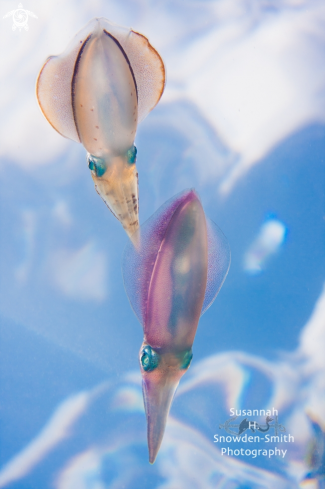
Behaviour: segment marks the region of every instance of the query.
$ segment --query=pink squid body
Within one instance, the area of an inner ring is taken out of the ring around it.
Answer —
[[[160,247],[153,270],[149,287],[144,328],[144,339],[154,348],[162,349],[183,350],[192,346],[202,308],[207,281],[208,251],[206,223],[203,208],[194,191],[190,191],[175,211],[170,221]]]
[[[229,268],[230,256],[229,246],[224,236],[216,225],[208,223],[200,201],[194,190],[188,190],[173,198],[158,210],[141,228],[136,247],[131,244],[126,249],[123,266],[125,286],[131,303],[143,326],[144,338],[140,351],[140,365],[143,381],[143,391],[148,430],[149,461],[153,463],[160,448],[171,403],[181,377],[189,367],[192,357],[192,347],[200,316],[211,304],[219,291]]]

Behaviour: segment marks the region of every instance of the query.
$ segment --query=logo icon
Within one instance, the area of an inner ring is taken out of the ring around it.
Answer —
[[[241,436],[248,428],[253,432],[260,432],[264,433],[268,431],[272,428],[274,429],[274,433],[276,436],[280,432],[285,432],[286,430],[284,426],[278,423],[278,416],[276,415],[274,419],[269,416],[266,417],[266,425],[261,425],[255,421],[248,421],[247,418],[243,419],[239,424],[232,424],[237,418],[239,416],[234,416],[229,419],[223,424],[219,424],[219,429],[225,429],[226,432],[232,435]],[[238,431],[233,430],[238,427]],[[270,422],[274,421],[274,423]]]
[[[7,13],[3,18],[7,18],[12,16],[13,22],[12,29],[14,32],[17,28],[21,31],[22,27],[23,28],[27,31],[29,29],[28,22],[28,17],[30,16],[36,18],[38,18],[33,12],[23,9],[23,5],[19,2],[18,8]]]

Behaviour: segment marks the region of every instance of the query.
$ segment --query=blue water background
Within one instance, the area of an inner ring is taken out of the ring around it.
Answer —
[[[300,337],[322,293],[324,278],[324,183],[325,125],[315,115],[277,142],[240,177],[227,195],[220,191],[221,182],[242,157],[235,148],[226,143],[198,105],[178,88],[178,95],[162,101],[138,128],[137,139],[141,223],[168,199],[185,188],[196,188],[207,215],[219,225],[230,242],[232,257],[230,272],[213,306],[201,318],[193,349],[194,356],[190,371],[184,377],[173,405],[165,439],[155,465],[149,466],[146,444],[146,424],[141,398],[138,355],[143,333],[125,294],[121,272],[121,254],[129,238],[95,192],[82,146],[68,141],[53,159],[48,153],[43,164],[24,163],[25,147],[1,155],[0,180],[0,338],[0,487],[78,489],[130,488],[204,488],[297,487],[306,470],[305,458],[312,433],[305,413],[307,409],[324,421],[325,396],[317,380],[325,368],[320,360],[311,371],[303,369],[314,355],[306,353]],[[141,31],[141,24],[164,25],[171,41],[159,46],[161,35],[151,41],[163,53],[169,77],[169,46],[175,41],[179,55],[208,32],[222,28],[222,22],[210,15],[217,2],[167,2],[162,6],[149,2],[100,2],[76,4],[71,0],[59,6],[55,17],[44,18],[47,7],[35,1],[23,6],[38,14],[38,20],[29,19],[30,32],[12,33],[10,19],[2,36],[17,67],[28,72],[21,75],[21,93],[12,103],[14,118],[22,120],[28,108],[19,109],[20,99],[35,104],[34,83],[38,72],[26,67],[30,56],[32,67],[42,64],[41,54],[23,53],[24,37],[33,35],[59,52],[65,45],[60,36],[65,27],[67,41],[90,17],[103,16]],[[214,435],[230,415],[228,409],[265,409],[273,406],[279,410],[279,419],[297,439],[289,448],[285,458],[226,457],[220,454],[221,445],[213,443]],[[271,217],[283,222],[287,230],[284,242],[264,264],[260,274],[248,274],[243,265],[244,256],[265,221]],[[243,26],[250,18],[252,30],[268,15],[280,16],[285,11],[306,8],[305,3],[265,2],[263,9],[254,2],[245,2],[247,8],[242,16]],[[320,325],[312,339],[318,352],[324,343],[322,321],[318,316]],[[53,425],[53,431],[43,432],[61,407],[63,413]],[[10,88],[10,77],[6,78],[2,96]],[[317,44],[317,25],[309,26]],[[3,14],[17,6],[7,1]],[[35,133],[30,144],[35,148],[39,137]],[[44,119],[44,131],[53,131]],[[49,12],[54,12],[54,3],[48,2]],[[19,87],[19,70],[14,77]],[[322,92],[316,94],[323,104]],[[37,445],[40,436],[45,445]],[[3,116],[1,128],[7,124]],[[278,395],[279,384],[284,393]]]

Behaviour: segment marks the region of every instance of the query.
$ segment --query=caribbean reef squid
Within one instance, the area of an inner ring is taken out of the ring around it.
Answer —
[[[166,423],[172,400],[180,380],[189,367],[192,359],[192,347],[200,316],[205,312],[215,299],[226,277],[230,264],[230,250],[227,240],[219,228],[211,221],[207,220],[199,199],[194,190],[186,190],[165,203],[140,229],[137,233],[137,247],[130,242],[127,246],[124,254],[123,263],[124,284],[132,307],[144,329],[144,338],[140,349],[139,358],[142,377],[143,394],[147,421],[147,431],[150,463],[154,463],[162,441]]]
[[[81,142],[87,151],[88,164],[97,191],[112,212],[130,236],[137,230],[139,225],[138,202],[138,176],[135,163],[137,152],[134,142],[138,123],[143,120],[158,102],[163,92],[165,83],[165,69],[161,57],[144,36],[130,29],[116,25],[103,18],[98,18],[91,21],[78,33],[61,55],[49,57],[39,73],[36,89],[37,97],[41,110],[51,125],[62,135],[77,142]]]

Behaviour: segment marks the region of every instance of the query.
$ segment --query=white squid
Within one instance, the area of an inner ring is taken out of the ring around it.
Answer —
[[[43,113],[52,126],[63,136],[83,144],[88,153],[87,158],[96,190],[130,237],[139,228],[138,181],[138,175],[135,163],[137,151],[134,142],[138,123],[144,119],[160,100],[165,84],[165,69],[161,57],[144,36],[130,29],[116,25],[103,18],[91,20],[75,37],[61,55],[48,57],[38,76],[36,90],[38,102]]]

